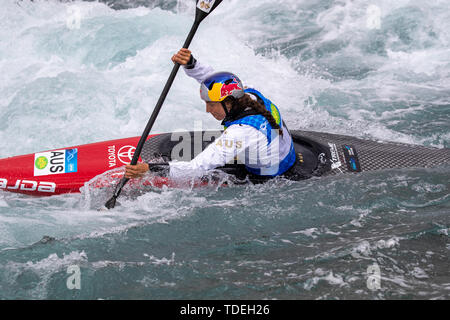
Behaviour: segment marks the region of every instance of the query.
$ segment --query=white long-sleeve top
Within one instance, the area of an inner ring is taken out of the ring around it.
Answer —
[[[261,169],[261,175],[274,175],[278,170],[278,165],[283,158],[287,155],[292,141],[289,132],[283,124],[283,137],[280,137],[277,132],[271,135],[274,137],[269,145],[265,134],[251,126],[240,124],[238,125],[232,125],[224,131],[222,135],[209,145],[203,151],[190,161],[178,161],[172,157],[172,161],[169,163],[170,169],[170,177],[175,179],[186,178],[199,177],[203,175],[208,171],[225,165],[236,160],[250,167]],[[187,75],[195,79],[200,83],[210,74],[214,72],[214,69],[197,61],[193,69],[184,69]]]

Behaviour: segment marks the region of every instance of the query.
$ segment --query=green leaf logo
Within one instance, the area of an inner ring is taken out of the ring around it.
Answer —
[[[39,156],[35,161],[35,166],[36,168],[41,170],[45,168],[48,164],[48,159],[44,156]]]

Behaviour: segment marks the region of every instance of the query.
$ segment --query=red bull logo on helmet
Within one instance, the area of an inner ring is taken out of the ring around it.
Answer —
[[[232,95],[235,90],[241,90],[243,89],[239,86],[239,82],[235,79],[237,78],[233,78],[233,81],[228,84],[223,84],[220,91],[221,97],[221,99],[228,96]]]
[[[239,78],[235,75],[228,72],[219,72],[209,76],[207,79],[203,80],[201,86],[200,95],[204,101],[212,101],[219,102],[232,95],[235,98],[241,98],[244,94],[243,85]]]

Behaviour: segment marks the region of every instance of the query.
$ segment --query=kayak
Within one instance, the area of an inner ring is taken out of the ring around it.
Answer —
[[[94,178],[107,172],[115,172],[107,183],[116,183],[123,174],[124,169],[118,169],[130,163],[140,137],[131,137],[57,149],[0,159],[0,190],[38,196],[45,196],[79,192],[83,186]],[[293,130],[292,135],[296,152],[296,165],[285,176],[294,180],[306,179],[315,176],[337,175],[398,168],[428,168],[450,164],[450,148],[441,149],[429,147],[391,142],[380,142],[356,138],[349,136],[320,132]],[[139,161],[152,162],[179,160],[189,161],[221,135],[222,131],[194,131],[153,134],[148,137],[140,155]],[[258,180],[257,176],[246,175],[242,164],[234,163],[218,169],[230,175],[236,176],[239,181],[263,182],[267,179]],[[155,187],[176,186],[176,182],[167,177],[149,175],[147,184]],[[198,186],[210,183],[199,179]],[[98,187],[103,187],[106,181],[102,180]]]

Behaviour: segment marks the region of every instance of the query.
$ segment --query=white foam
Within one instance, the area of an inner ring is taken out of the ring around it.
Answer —
[[[67,254],[63,253],[63,257],[59,257],[56,253],[51,253],[48,257],[37,261],[28,261],[24,263],[12,262],[8,262],[6,265],[2,266],[2,272],[8,275],[7,279],[12,283],[15,283],[17,277],[26,271],[31,271],[38,275],[39,281],[36,285],[28,290],[28,295],[34,299],[43,299],[47,297],[47,286],[48,286],[52,276],[56,273],[62,271],[67,271],[69,267],[75,265],[80,267],[86,264],[88,260],[87,255],[84,251],[73,251]]]
[[[448,13],[446,0],[424,3],[420,1],[340,1],[324,9],[299,0],[242,2],[229,1],[203,22],[191,46],[196,58],[212,65],[218,70],[229,70],[238,73],[246,85],[258,88],[279,106],[288,125],[293,129],[310,128],[356,135],[368,134],[381,140],[423,143],[432,139],[446,144],[450,135],[435,133],[419,139],[409,134],[386,128],[385,120],[423,112],[424,105],[396,108],[377,109],[376,102],[392,103],[417,97],[420,90],[423,102],[448,103],[448,95],[442,94],[448,86]],[[170,57],[182,44],[193,21],[193,1],[178,2],[177,13],[155,9],[140,8],[116,11],[99,2],[19,1],[7,0],[0,9],[0,124],[1,157],[116,138],[140,135],[173,66]],[[161,193],[150,193],[135,199],[125,199],[116,213],[91,211],[89,198],[84,203],[75,195],[37,201],[24,197],[0,199],[0,207],[17,216],[0,216],[0,220],[10,223],[12,228],[4,239],[12,246],[29,244],[39,240],[48,229],[57,237],[97,237],[108,233],[123,232],[127,227],[148,223],[162,223],[182,217],[195,208],[208,206],[229,207],[237,206],[235,200],[212,201],[199,194],[166,190]],[[206,113],[198,94],[199,85],[180,71],[152,131],[191,130],[200,118],[204,129],[216,129],[221,125]],[[396,40],[388,28],[380,35],[387,45],[386,56],[364,52],[364,43],[378,35],[366,31],[364,18],[368,4],[380,6],[383,19],[395,19],[407,6],[418,7],[423,14],[413,40],[418,45],[399,50],[391,46]],[[276,44],[295,41],[308,15],[314,16],[314,10],[322,10],[315,20],[313,28],[324,30],[304,44],[313,51],[333,41],[349,44],[323,62],[317,57],[308,62],[304,56],[286,57]],[[333,80],[331,70],[323,70],[324,65],[339,65],[342,59],[351,61],[356,69],[360,66],[372,68],[365,79]],[[80,9],[81,19],[80,29],[67,29],[67,9],[74,5]],[[331,231],[311,228],[297,231],[313,239],[321,232],[337,235]],[[442,186],[415,186],[418,192],[442,192]],[[367,212],[363,211],[351,223],[359,228],[365,224]],[[423,32],[429,25],[437,40],[427,43],[431,38]],[[261,186],[255,189],[266,193],[271,187]],[[267,16],[274,12],[278,15],[268,22]],[[277,209],[270,208],[268,213],[275,214]],[[354,208],[342,205],[342,211]],[[31,224],[34,231],[25,232]],[[253,205],[242,201],[238,205]],[[399,178],[399,184],[408,184]],[[434,93],[427,98],[424,93]]]
[[[345,286],[349,285],[344,281],[344,278],[340,275],[335,275],[332,270],[328,271],[326,271],[320,268],[319,268],[314,271],[315,276],[311,278],[307,279],[303,286],[305,290],[310,290],[316,286],[320,281],[325,281],[329,284],[335,286]]]
[[[291,232],[294,234],[303,234],[310,237],[314,239],[317,238],[318,229],[316,228],[308,228],[308,229],[297,231]]]
[[[8,203],[4,200],[2,199],[0,199],[0,207],[6,208],[4,207],[9,207]]]

